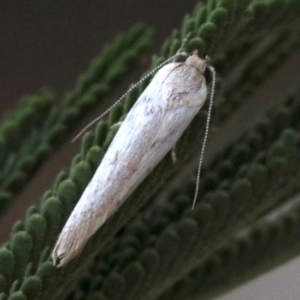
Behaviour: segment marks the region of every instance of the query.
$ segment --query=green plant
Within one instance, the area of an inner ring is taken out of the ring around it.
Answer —
[[[56,239],[69,214],[102,158],[117,129],[113,125],[123,118],[148,83],[147,80],[129,94],[123,105],[119,105],[111,111],[109,120],[101,122],[84,136],[80,153],[75,156],[69,171],[60,173],[49,191],[44,194],[39,206],[29,208],[24,221],[15,225],[10,239],[0,250],[0,299],[207,299],[285,261],[298,253],[298,235],[299,209],[288,211],[271,220],[266,215],[283,204],[300,190],[298,169],[300,158],[299,127],[300,93],[296,92],[264,115],[240,137],[231,142],[223,151],[219,151],[203,171],[198,202],[195,211],[190,210],[195,184],[195,168],[202,139],[207,106],[199,113],[176,146],[178,164],[174,166],[169,157],[165,158],[129,198],[121,208],[94,236],[79,257],[60,270],[52,265],[49,256]],[[214,110],[213,125],[220,128],[237,113],[242,104],[254,97],[258,85],[263,85],[272,73],[300,48],[299,22],[300,2],[296,0],[212,0],[205,4],[199,4],[192,15],[185,18],[181,28],[173,32],[163,45],[160,55],[153,59],[152,69],[176,52],[185,36],[190,33],[191,37],[186,46],[188,51],[198,49],[200,56],[209,55],[218,74],[217,91]],[[103,97],[107,95],[113,83],[127,71],[128,63],[133,61],[149,42],[150,30],[139,25],[120,37],[94,62],[86,75],[80,79],[74,91],[65,98],[62,105],[56,103],[52,94],[47,92],[23,100],[15,112],[7,116],[0,130],[1,163],[0,192],[1,211],[8,209],[15,196],[56,146],[63,143],[75,120],[79,119]],[[181,180],[186,173],[190,174],[189,180]],[[288,249],[282,246],[283,242],[289,244]],[[23,123],[31,125],[24,129]]]

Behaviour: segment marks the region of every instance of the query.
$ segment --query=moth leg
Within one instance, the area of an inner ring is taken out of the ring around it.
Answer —
[[[176,146],[175,144],[171,151],[171,157],[172,161],[175,166],[177,165],[177,159],[176,150]]]

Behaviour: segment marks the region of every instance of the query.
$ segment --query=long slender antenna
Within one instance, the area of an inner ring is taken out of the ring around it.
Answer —
[[[136,83],[129,88],[125,94],[124,94],[106,110],[99,116],[97,117],[83,128],[72,140],[71,142],[73,142],[77,140],[86,130],[98,121],[108,113],[126,97],[130,92],[159,69],[164,65],[175,58],[178,54],[176,53],[175,55],[169,58],[162,63],[160,64],[143,77]]]
[[[191,32],[189,32],[182,41],[180,48],[178,49],[176,53],[173,57],[174,57],[173,62],[176,62],[176,58],[182,56],[180,55],[184,56],[188,56],[188,54],[185,50],[185,47],[191,35]]]
[[[212,66],[208,66],[208,69],[211,71],[212,75],[212,83],[211,87],[210,100],[207,117],[205,132],[200,157],[197,173],[196,182],[196,188],[192,206],[192,210],[194,209],[198,195],[199,191],[201,172],[202,166],[205,149],[207,141],[208,134],[211,116],[213,102],[215,90],[216,77],[216,73],[214,68]]]

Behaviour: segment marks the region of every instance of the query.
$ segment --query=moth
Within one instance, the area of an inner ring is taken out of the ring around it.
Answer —
[[[154,168],[174,146],[188,126],[204,104],[207,97],[207,87],[204,73],[207,67],[207,60],[199,58],[196,50],[183,62],[171,62],[160,68],[150,83],[138,99],[122,123],[103,159],[66,223],[60,235],[52,253],[53,262],[55,266],[60,267],[64,265],[79,254],[89,239],[120,206]]]

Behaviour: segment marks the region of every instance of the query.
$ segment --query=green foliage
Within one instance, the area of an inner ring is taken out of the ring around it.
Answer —
[[[49,258],[56,239],[80,195],[84,190],[118,129],[118,125],[148,83],[146,81],[127,95],[124,104],[117,106],[111,111],[108,122],[100,122],[94,131],[87,132],[83,139],[80,152],[74,157],[69,171],[59,173],[51,190],[45,193],[38,206],[29,208],[24,221],[16,223],[9,241],[0,250],[0,299],[204,299],[212,296],[212,289],[222,292],[298,254],[298,236],[299,208],[295,211],[290,210],[272,219],[266,218],[270,211],[279,207],[298,192],[300,151],[299,134],[300,93],[296,93],[264,115],[252,127],[217,154],[203,171],[196,210],[190,210],[195,187],[195,171],[193,162],[201,144],[207,106],[203,108],[176,145],[177,165],[173,165],[169,157],[165,158],[127,200],[117,213],[105,223],[90,241],[79,257],[61,269],[54,268]],[[209,55],[218,73],[217,92],[214,110],[214,125],[223,125],[272,73],[300,46],[299,21],[300,3],[292,0],[213,0],[198,5],[191,16],[186,16],[180,29],[174,31],[164,44],[160,55],[153,60],[153,67],[175,54],[186,34],[191,35],[185,48],[198,51],[201,56]],[[5,207],[30,177],[37,163],[41,164],[53,148],[65,140],[73,124],[108,93],[119,77],[127,72],[128,65],[147,44],[150,31],[142,27],[137,27],[118,38],[92,63],[88,73],[80,78],[74,90],[65,97],[61,107],[47,93],[36,97],[35,104],[22,106],[4,120],[0,136],[2,171],[0,179],[0,206]],[[174,178],[181,178],[187,164],[192,165],[189,178],[180,181],[175,188],[167,185]],[[22,132],[24,120],[32,120],[32,126]],[[289,245],[288,249],[282,246],[283,241]],[[47,112],[41,118],[39,110]]]
[[[126,34],[121,34],[108,46],[101,53],[91,64],[87,72],[80,77],[73,91],[66,95],[61,104],[57,101],[51,92],[43,92],[34,96],[29,96],[21,100],[15,112],[7,115],[0,129],[0,145],[1,149],[0,156],[0,212],[10,204],[12,199],[32,176],[36,170],[54,150],[64,141],[74,128],[74,122],[79,122],[84,116],[87,111],[95,107],[112,89],[117,81],[129,70],[137,56],[143,51],[149,42],[151,31],[141,26],[136,26]]]
[[[299,174],[298,166],[300,159],[299,136],[299,119],[296,113],[282,128],[274,126],[278,123],[281,110],[291,112],[300,106],[300,93],[269,112],[263,122],[259,121],[228,149],[217,155],[217,159],[208,167],[209,171],[203,175],[202,181],[206,183],[206,190],[201,190],[200,201],[194,212],[189,212],[193,194],[194,181],[188,182],[172,193],[165,203],[153,203],[146,209],[138,214],[132,223],[126,226],[120,234],[115,237],[97,259],[98,265],[92,267],[88,281],[93,288],[86,295],[102,292],[104,299],[110,299],[105,287],[112,276],[120,275],[128,286],[133,283],[125,279],[123,271],[131,266],[142,265],[144,280],[137,287],[138,281],[133,282],[135,290],[127,299],[134,297],[148,299],[156,298],[157,289],[161,286],[165,289],[172,277],[174,282],[179,278],[184,278],[175,284],[173,288],[164,292],[159,299],[205,299],[217,294],[290,258],[299,253],[298,230],[296,230],[299,220],[299,205],[274,219],[256,222],[258,217],[281,205],[289,196],[299,192],[298,178]],[[250,151],[254,142],[248,137],[269,135],[269,140],[261,138],[262,143],[258,151]],[[250,155],[237,158],[235,149],[247,149]],[[247,229],[249,225],[253,226],[247,236],[237,234],[242,227]],[[266,235],[263,242],[254,235],[266,229]],[[287,222],[284,231],[274,231],[282,222]],[[234,167],[234,172],[224,172],[224,161],[228,170],[228,166]],[[190,275],[184,276],[190,262]],[[228,236],[238,238],[228,243]],[[98,278],[96,286],[94,278],[97,273]],[[285,247],[288,240],[289,250]],[[261,124],[265,124],[263,132]],[[215,182],[211,184],[213,177]]]

